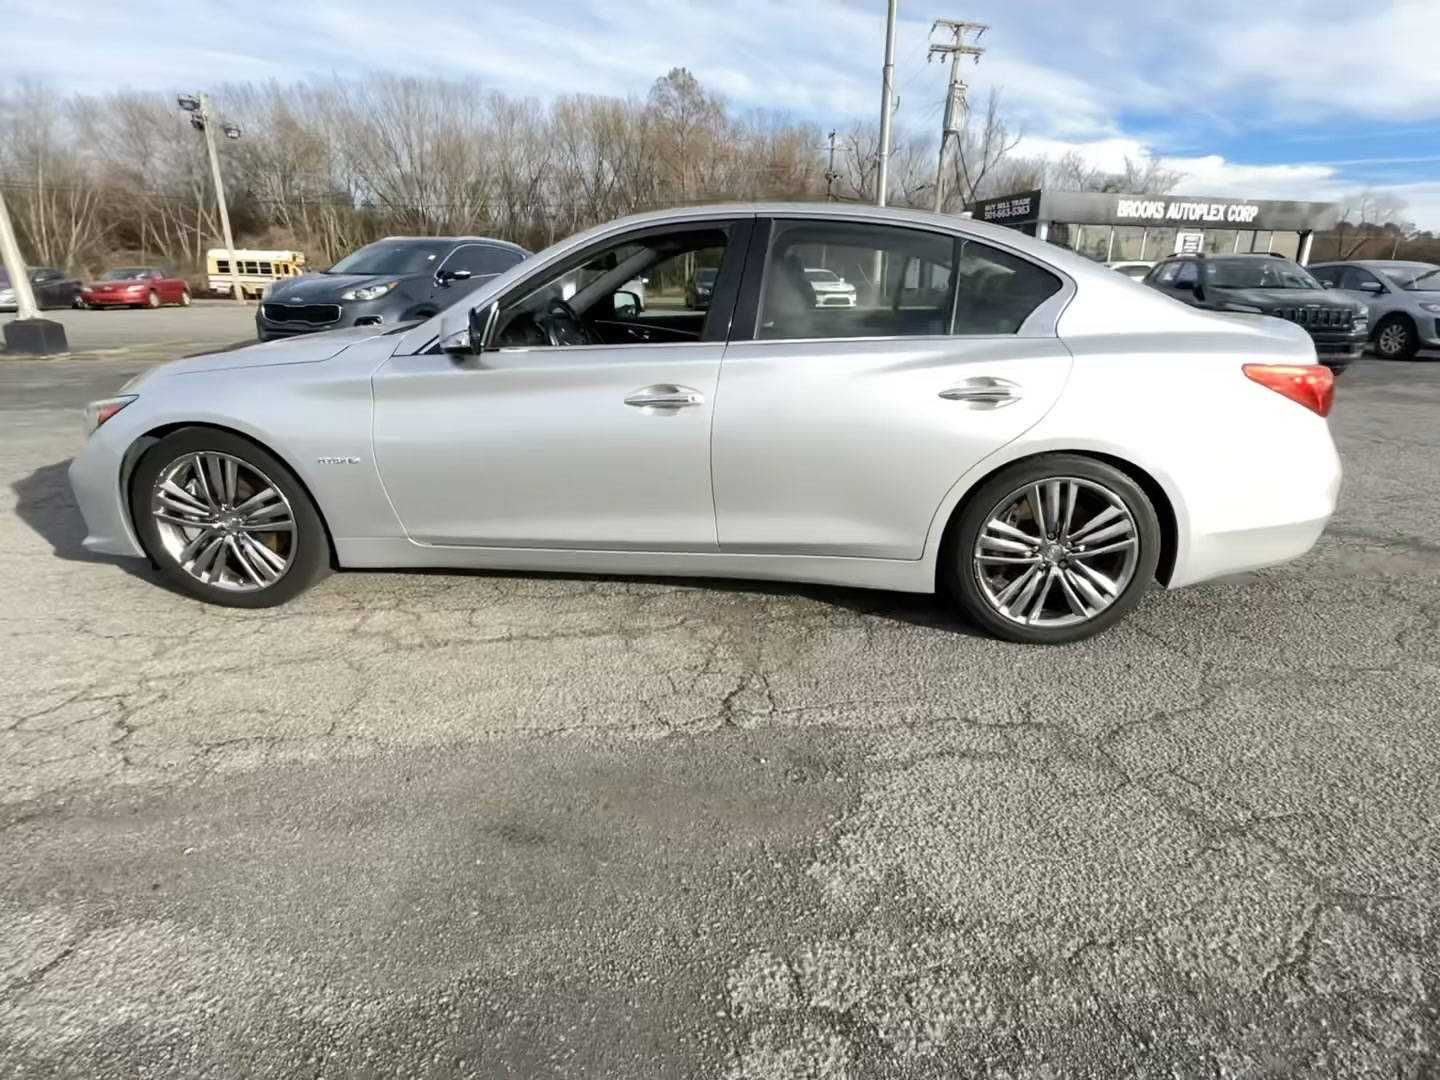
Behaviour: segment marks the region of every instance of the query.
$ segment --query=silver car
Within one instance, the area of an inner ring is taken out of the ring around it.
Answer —
[[[291,599],[332,568],[444,567],[792,580],[918,592],[944,591],[982,628],[1020,642],[1055,643],[1089,635],[1118,621],[1156,580],[1171,588],[1300,556],[1315,542],[1333,509],[1341,472],[1326,422],[1333,385],[1304,329],[1279,320],[1196,311],[1061,248],[978,222],[911,211],[809,204],[698,207],[619,220],[568,239],[514,267],[432,318],[387,329],[350,328],[178,361],[151,370],[88,411],[91,436],[69,471],[94,552],[150,558],[179,590],[218,604],[259,608]],[[821,268],[854,287],[854,303],[820,304],[811,278]],[[719,268],[704,307],[686,303],[695,266]],[[643,307],[628,283],[649,279]]]
[[[1309,267],[1313,275],[1327,285],[1367,304],[1373,346],[1377,355],[1385,359],[1409,360],[1420,350],[1440,348],[1440,266],[1427,263],[1390,260],[1367,260],[1316,264]]]

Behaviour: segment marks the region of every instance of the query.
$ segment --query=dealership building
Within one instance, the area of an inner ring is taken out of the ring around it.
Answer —
[[[1217,254],[1275,252],[1304,262],[1308,260],[1313,232],[1333,230],[1340,217],[1338,205],[1332,203],[1036,190],[979,201],[971,208],[974,219],[1012,227],[1103,262],[1152,261],[1177,253]]]

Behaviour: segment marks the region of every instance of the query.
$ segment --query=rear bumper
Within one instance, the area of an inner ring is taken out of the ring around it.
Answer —
[[[1290,561],[1307,553],[1320,537],[1335,508],[1342,476],[1340,460],[1327,431],[1309,446],[1296,447],[1303,466],[1284,469],[1254,469],[1247,474],[1224,477],[1190,508],[1192,513],[1168,587],[1173,588]]]

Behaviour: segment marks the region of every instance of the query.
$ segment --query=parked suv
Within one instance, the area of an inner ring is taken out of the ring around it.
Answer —
[[[1270,254],[1207,256],[1179,255],[1159,262],[1143,283],[1190,305],[1215,311],[1269,315],[1297,323],[1311,334],[1319,362],[1339,373],[1362,354],[1370,330],[1365,305],[1329,291],[1304,268],[1286,257]]]
[[[527,250],[505,241],[476,237],[390,237],[363,247],[319,274],[307,274],[276,283],[265,293],[256,315],[257,335],[261,341],[350,326],[380,326],[431,317],[483,283],[529,257]]]
[[[1440,348],[1440,266],[1427,263],[1384,260],[1316,264],[1310,271],[1324,284],[1365,305],[1368,309],[1373,345],[1377,355],[1386,359],[1408,360],[1421,348]]]

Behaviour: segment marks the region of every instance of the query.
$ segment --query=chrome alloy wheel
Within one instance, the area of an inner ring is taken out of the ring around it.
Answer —
[[[994,506],[979,534],[972,553],[976,578],[986,602],[1003,618],[1020,625],[1034,627],[1067,627],[1096,617],[1124,593],[1134,575],[1139,555],[1139,533],[1133,515],[1119,496],[1099,483],[1076,477],[1055,477],[1033,482],[1011,492]]]
[[[162,470],[151,492],[151,510],[164,548],[187,574],[208,585],[237,592],[255,591],[276,583],[285,575],[294,558],[296,542],[294,513],[288,500],[276,485],[254,466],[227,453],[209,451],[182,455]]]

